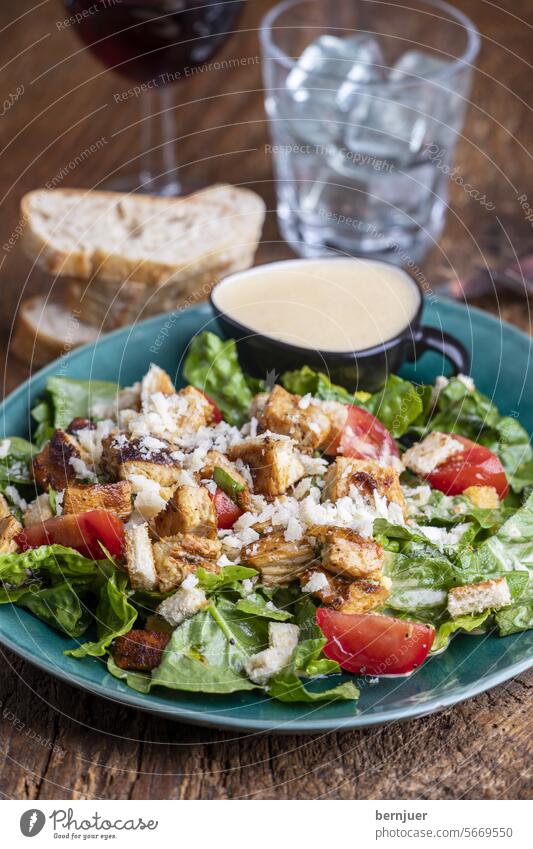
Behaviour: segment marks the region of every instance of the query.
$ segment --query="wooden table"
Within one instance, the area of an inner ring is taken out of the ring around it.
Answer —
[[[235,736],[159,720],[95,698],[45,676],[10,653],[2,651],[0,735],[4,757],[0,766],[0,791],[10,799],[147,798],[531,798],[527,759],[531,757],[530,720],[532,674],[526,674],[485,694],[431,717],[366,731],[309,737]],[[5,360],[4,391],[8,392],[27,376],[28,368],[5,354],[19,297],[50,289],[50,282],[34,272],[17,247],[18,204],[22,193],[51,181],[67,186],[93,186],[136,153],[137,129],[124,129],[138,119],[136,98],[116,105],[113,95],[125,85],[82,49],[72,28],[59,28],[66,15],[60,2],[21,0],[16,4],[0,4],[3,95],[25,89],[0,120],[1,246],[14,236],[15,247],[0,250],[2,305],[0,323]],[[498,5],[480,0],[459,0],[483,33],[483,46],[466,127],[456,159],[459,174],[496,206],[490,212],[454,182],[445,234],[423,266],[431,281],[465,274],[474,264],[499,262],[532,248],[533,232],[518,199],[524,193],[533,205],[530,152],[533,136],[530,111],[532,5],[526,0],[506,0]],[[250,0],[243,18],[241,34],[228,43],[220,58],[251,57],[247,65],[221,73],[214,70],[175,87],[180,155],[188,176],[205,183],[223,180],[252,186],[265,198],[269,211],[259,260],[290,256],[275,223],[271,157],[265,152],[267,129],[262,101],[257,26],[269,0]],[[527,301],[497,291],[479,303],[529,332],[530,316]],[[104,138],[96,154],[81,155]]]

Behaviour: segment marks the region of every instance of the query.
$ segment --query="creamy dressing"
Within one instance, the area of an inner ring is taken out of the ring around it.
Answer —
[[[268,264],[228,277],[217,286],[213,294],[214,303],[225,314],[256,332],[290,344],[315,350],[341,352],[362,350],[390,340],[407,327],[415,316],[420,303],[419,290],[409,276],[400,269],[380,262],[349,258],[334,259],[298,260]]]

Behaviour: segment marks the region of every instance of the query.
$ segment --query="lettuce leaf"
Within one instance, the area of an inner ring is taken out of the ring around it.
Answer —
[[[137,617],[137,610],[129,603],[127,590],[128,582],[128,575],[114,570],[100,588],[98,603],[94,615],[98,640],[87,642],[76,649],[67,650],[64,654],[78,658],[87,656],[100,657],[104,655],[112,641],[117,637],[127,633],[132,629]]]
[[[208,394],[218,405],[225,420],[234,425],[241,425],[247,417],[253,394],[238,361],[236,345],[234,340],[223,341],[213,333],[206,331],[194,337],[190,345],[183,367],[183,375],[189,383]]]
[[[466,615],[453,619],[449,619],[443,622],[438,626],[433,644],[431,650],[432,654],[439,652],[446,648],[452,636],[461,631],[469,632],[482,627],[491,614],[490,609],[476,615]]]
[[[322,400],[333,401],[350,404],[356,403],[359,395],[363,398],[368,397],[368,393],[351,393],[343,387],[333,384],[325,374],[315,371],[307,365],[298,370],[285,372],[281,377],[280,382],[287,391],[294,394],[303,395],[309,394]]]
[[[323,638],[305,640],[298,645],[289,665],[270,679],[266,688],[268,693],[271,697],[283,702],[324,702],[351,700],[357,700],[360,692],[352,681],[344,681],[331,686],[325,686],[322,681],[317,687],[309,688],[307,679],[333,674],[338,674],[342,671],[337,663],[324,657],[322,651],[327,641]]]
[[[87,629],[92,621],[92,614],[83,599],[92,590],[92,580],[77,578],[33,591],[28,591],[17,598],[17,604],[27,609],[40,619],[55,629],[73,638],[81,636]]]
[[[40,401],[32,410],[32,416],[38,423],[36,434],[36,440],[40,445],[49,437],[55,428],[66,428],[75,417],[88,418],[92,406],[100,404],[108,405],[113,402],[120,387],[115,383],[97,380],[78,380],[56,376],[52,376],[47,380],[44,400]]]

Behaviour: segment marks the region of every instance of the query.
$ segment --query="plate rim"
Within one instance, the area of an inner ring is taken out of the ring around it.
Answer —
[[[269,732],[277,734],[312,734],[327,731],[346,731],[371,727],[418,718],[432,714],[474,697],[511,679],[533,666],[533,654],[498,671],[484,675],[473,684],[466,684],[451,694],[443,693],[424,703],[382,710],[372,715],[363,712],[347,718],[285,719],[277,722],[270,719],[240,719],[211,711],[193,709],[182,706],[168,706],[144,700],[133,691],[112,693],[101,683],[87,682],[55,666],[53,661],[36,657],[0,631],[0,644],[38,669],[69,685],[112,702],[163,718],[210,728],[226,729],[238,732]],[[532,348],[533,339],[513,325],[479,308],[461,304],[443,296],[439,301],[446,309],[456,313],[471,312],[484,322],[498,327],[501,332],[510,333]],[[120,337],[126,338],[139,328],[144,329],[176,314],[173,312],[154,316],[123,328],[119,328],[67,353],[68,362],[81,357],[88,351]],[[0,415],[5,424],[5,409],[21,396],[31,392],[33,385],[51,372],[64,359],[59,357],[32,374],[0,402]],[[178,311],[181,316],[194,312],[214,315],[209,302],[203,302]]]

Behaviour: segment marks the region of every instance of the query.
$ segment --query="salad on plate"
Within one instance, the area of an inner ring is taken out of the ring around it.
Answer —
[[[187,384],[177,391],[168,373],[153,364],[139,382],[126,388],[104,381],[49,377],[46,393],[32,411],[35,428],[31,442],[16,436],[0,440],[0,602],[17,604],[66,636],[66,654],[79,659],[96,658],[133,689],[147,694],[154,688],[215,694],[257,690],[285,703],[358,700],[358,678],[409,674],[444,650],[457,632],[511,634],[533,627],[533,451],[527,433],[514,417],[502,416],[467,376],[437,379],[435,386],[418,386],[393,374],[379,393],[349,392],[308,367],[262,382],[243,373],[234,343],[204,331],[193,339],[182,371]]]

